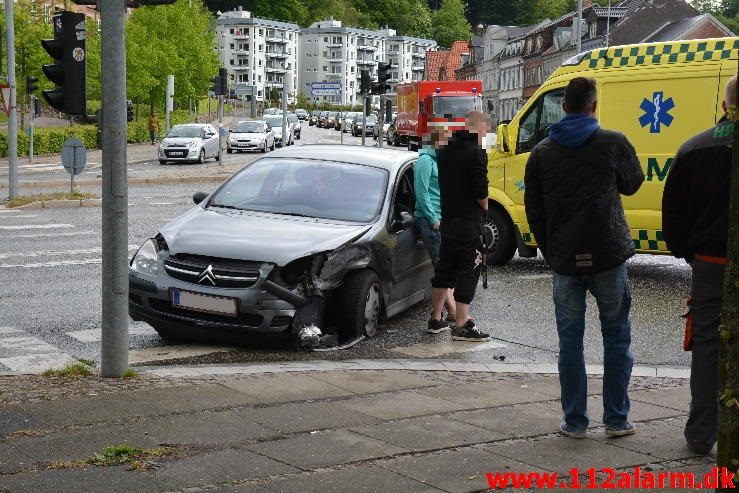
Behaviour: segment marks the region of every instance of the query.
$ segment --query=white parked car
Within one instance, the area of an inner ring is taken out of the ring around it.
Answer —
[[[274,115],[265,115],[264,120],[271,126],[274,134],[276,146],[283,147],[282,123],[283,119],[282,114],[276,114]],[[287,119],[287,135],[285,139],[284,146],[294,145],[294,132],[292,123]]]
[[[181,162],[202,163],[209,158],[214,158],[218,161],[219,141],[217,130],[211,124],[182,124],[173,126],[160,143],[158,154],[160,165],[169,162]]]
[[[250,121],[239,121],[231,130],[227,140],[227,151],[229,154],[235,151],[258,150],[264,153],[269,149],[274,150],[275,146],[275,135],[270,125],[264,120],[252,120]]]

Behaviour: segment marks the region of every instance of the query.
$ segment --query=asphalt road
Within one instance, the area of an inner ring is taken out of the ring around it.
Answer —
[[[29,340],[8,348],[0,338],[0,371],[13,366],[2,362],[4,357],[55,351],[82,358],[100,360],[101,280],[101,213],[99,208],[0,210],[0,333],[14,331]],[[493,334],[494,342],[482,347],[467,343],[450,343],[448,334],[428,335],[424,330],[429,308],[426,302],[385,323],[376,339],[362,341],[351,349],[326,353],[299,352],[284,349],[240,348],[230,352],[185,359],[179,362],[229,362],[375,358],[438,358],[471,361],[556,362],[557,340],[551,296],[551,273],[541,258],[515,259],[505,267],[491,269],[490,289],[479,288],[472,310],[479,327]],[[681,349],[682,333],[680,317],[689,285],[690,270],[679,261],[666,257],[638,255],[628,263],[633,292],[633,351],[638,364],[686,366],[690,358]],[[129,244],[132,251],[165,223],[191,208],[193,191],[213,191],[217,183],[146,186],[132,186],[129,191]],[[602,342],[594,303],[589,303],[586,357],[589,363],[602,363]],[[131,349],[162,348],[166,344],[144,323],[131,323]],[[304,127],[300,144],[318,142],[339,142],[339,132]],[[248,163],[262,154],[240,154],[229,157]],[[359,139],[344,134],[345,142],[358,143]],[[160,166],[148,162],[137,166]]]

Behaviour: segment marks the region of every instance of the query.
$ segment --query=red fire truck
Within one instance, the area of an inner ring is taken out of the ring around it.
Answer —
[[[466,114],[473,110],[482,111],[481,95],[482,91],[482,82],[478,80],[465,80],[461,81],[420,81],[398,84],[396,88],[397,120],[397,132],[401,139],[408,141],[409,150],[417,150],[421,144],[421,137],[428,132],[429,127],[440,125],[462,126]]]

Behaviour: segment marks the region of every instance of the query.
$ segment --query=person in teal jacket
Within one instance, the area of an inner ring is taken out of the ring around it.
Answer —
[[[427,143],[419,152],[419,158],[416,162],[413,169],[414,175],[414,188],[416,199],[414,215],[415,226],[423,241],[432,262],[435,268],[439,258],[441,235],[439,229],[441,222],[441,205],[436,154],[436,148],[441,140],[437,138],[428,138]],[[450,329],[448,321],[454,321],[456,315],[452,290],[450,290],[445,303],[448,312],[447,321],[431,319],[428,322],[427,332],[437,334]]]

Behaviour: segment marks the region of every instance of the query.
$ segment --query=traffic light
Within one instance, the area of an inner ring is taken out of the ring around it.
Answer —
[[[26,78],[26,93],[29,95],[33,94],[38,88],[39,87],[35,84],[38,82],[38,77],[28,76]]]
[[[229,80],[228,76],[228,72],[226,68],[220,68],[219,71],[219,76],[221,80],[222,95],[228,95],[229,93],[229,87],[228,80]]]
[[[210,79],[212,84],[209,89],[216,96],[223,95],[223,88],[222,81],[223,83],[222,77],[219,75]]]
[[[371,85],[370,72],[366,70],[361,70],[360,91],[361,94],[369,94],[371,89]]]
[[[34,108],[34,117],[38,117],[42,116],[42,112],[41,101],[36,97],[33,98]]]
[[[126,102],[127,112],[127,121],[129,122],[133,121],[134,117],[133,108],[133,104],[131,100],[127,100]]]
[[[81,115],[86,114],[86,47],[85,14],[64,11],[54,15],[54,39],[47,39],[41,40],[41,45],[49,55],[53,58],[55,63],[42,66],[42,70],[48,79],[56,84],[55,89],[43,91],[43,96],[50,106],[69,115]]]
[[[378,74],[377,92],[374,94],[383,94],[391,89],[387,82],[390,78],[390,74],[389,72],[393,65],[389,62],[378,62],[378,66],[377,70]]]

